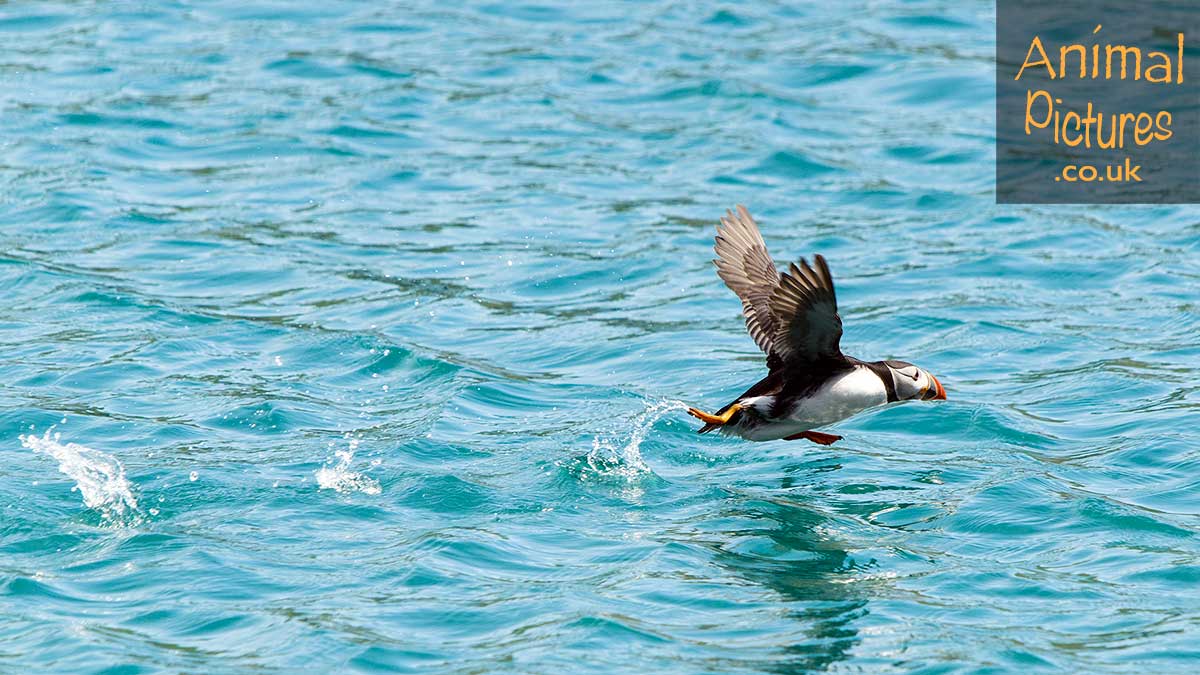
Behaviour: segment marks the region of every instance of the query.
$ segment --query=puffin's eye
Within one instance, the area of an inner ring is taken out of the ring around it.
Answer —
[[[914,372],[911,377],[914,381],[914,382],[919,380],[919,371],[914,371]]]

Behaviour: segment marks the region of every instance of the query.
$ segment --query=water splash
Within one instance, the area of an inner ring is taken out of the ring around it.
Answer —
[[[123,465],[114,456],[74,443],[61,444],[61,433],[54,432],[53,427],[40,436],[32,434],[19,436],[23,446],[37,453],[48,455],[59,462],[59,471],[77,483],[72,490],[81,493],[85,507],[98,511],[107,522],[120,525],[133,525],[141,517],[135,492],[136,485],[127,479]]]
[[[640,452],[640,446],[655,423],[671,411],[686,410],[688,406],[680,401],[663,399],[655,402],[648,403],[646,408],[632,420],[628,438],[619,433],[593,437],[591,450],[586,457],[587,467],[592,473],[603,476],[618,476],[630,480],[651,472],[650,468],[645,462]]]
[[[319,489],[332,489],[340,493],[359,491],[371,495],[381,494],[381,486],[378,481],[361,473],[350,471],[349,467],[353,461],[355,453],[360,443],[360,439],[347,437],[348,443],[345,449],[336,450],[333,458],[329,460],[319,469],[314,473]],[[338,464],[330,466],[336,458]]]

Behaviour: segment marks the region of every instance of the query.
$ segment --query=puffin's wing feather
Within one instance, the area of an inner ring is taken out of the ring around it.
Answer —
[[[816,254],[813,268],[803,259],[790,265],[788,271],[781,274],[779,283],[769,299],[769,306],[775,321],[770,351],[788,364],[802,364],[841,357],[840,340],[843,332],[841,319],[838,313],[834,285],[825,258]]]
[[[772,345],[778,328],[771,306],[771,298],[779,286],[780,275],[754,220],[743,206],[738,205],[736,213],[729,211],[722,217],[714,249],[718,257],[714,262],[718,269],[718,274],[730,289],[741,299],[747,328],[755,342],[769,357],[773,355]]]

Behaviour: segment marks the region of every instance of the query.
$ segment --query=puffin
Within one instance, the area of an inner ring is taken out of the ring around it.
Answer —
[[[745,207],[738,204],[735,212],[727,210],[715,237],[717,275],[739,297],[748,333],[766,356],[768,374],[733,401],[711,414],[692,407],[686,412],[702,421],[701,434],[714,431],[752,441],[805,439],[826,446],[843,438],[816,430],[873,407],[897,401],[946,399],[946,391],[935,376],[911,363],[897,360],[866,362],[842,353],[840,343],[843,332],[833,281],[826,259],[817,253],[811,266],[803,257],[781,273],[769,253],[757,224]]]

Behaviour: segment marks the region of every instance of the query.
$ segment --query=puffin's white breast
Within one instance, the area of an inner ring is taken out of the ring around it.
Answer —
[[[864,366],[857,366],[854,370],[831,379],[809,397],[799,399],[787,416],[791,420],[808,424],[810,428],[831,424],[846,418],[868,408],[887,403],[887,392],[883,382],[874,372]]]
[[[786,415],[749,430],[744,437],[750,440],[771,440],[834,423],[864,410],[887,402],[887,394],[884,384],[874,372],[864,366],[856,366],[854,370],[830,379],[810,395],[797,400]]]

